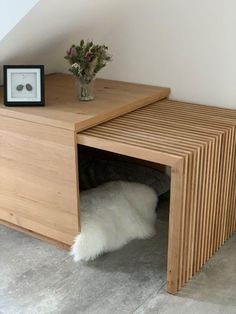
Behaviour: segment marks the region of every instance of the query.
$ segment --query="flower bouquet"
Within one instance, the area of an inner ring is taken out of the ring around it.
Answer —
[[[106,66],[107,62],[111,61],[111,56],[107,53],[108,47],[104,45],[99,45],[95,44],[91,41],[87,41],[81,40],[79,45],[73,45],[67,50],[65,58],[71,65],[69,69],[73,74],[76,79],[78,94],[78,98],[81,100],[90,100],[94,99],[94,82],[96,75],[102,68]]]

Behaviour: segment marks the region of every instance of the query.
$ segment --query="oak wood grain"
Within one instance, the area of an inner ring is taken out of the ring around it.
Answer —
[[[63,74],[53,74],[45,77],[46,103],[46,107],[5,107],[3,104],[3,88],[0,86],[0,115],[6,116],[29,121],[51,126],[77,131],[83,130],[131,111],[151,103],[167,97],[170,92],[169,88],[130,83],[118,81],[100,79],[96,79],[95,86],[95,100],[86,102],[76,100],[75,92],[74,79],[71,75]]]
[[[75,136],[73,131],[65,130],[6,117],[0,115],[0,218],[11,223],[38,233],[66,244],[71,244],[75,235],[79,232],[78,193],[77,146],[75,142]]]
[[[127,114],[84,131],[76,136],[79,144],[113,152],[171,166],[171,189],[168,248],[167,283],[167,292],[176,293],[209,259],[235,230],[236,218],[235,176],[236,146],[235,139],[236,111],[226,109],[190,104],[167,100],[162,100]]]

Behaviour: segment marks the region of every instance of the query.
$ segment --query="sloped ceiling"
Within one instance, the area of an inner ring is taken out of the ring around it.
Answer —
[[[99,28],[103,28],[106,22],[109,29],[109,20],[115,18],[106,13],[111,9],[113,10],[116,5],[113,1],[105,0],[93,1],[95,0],[73,0],[67,1],[49,0],[40,0],[35,6],[17,25],[7,36],[0,41],[0,84],[2,84],[2,65],[7,64],[45,64],[46,72],[48,73],[57,71],[57,65],[61,63],[66,63],[63,59],[67,46],[74,42],[78,42],[82,36],[88,37],[92,30],[96,29],[97,32]]]
[[[17,24],[33,7],[39,0],[22,0],[18,1],[12,0],[2,0],[0,3],[0,40],[2,40]]]

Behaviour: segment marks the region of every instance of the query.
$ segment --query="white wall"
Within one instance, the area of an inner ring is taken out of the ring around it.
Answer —
[[[0,0],[0,40],[4,37],[5,37],[8,32],[21,20],[21,18],[25,16],[28,12],[39,0]]]
[[[61,65],[65,64],[64,56],[67,44],[72,33],[74,33],[73,40],[78,41],[82,35],[86,37],[91,33],[91,29],[96,29],[103,33],[102,28],[106,19],[107,11],[103,8],[110,8],[110,12],[114,6],[110,0],[99,0],[99,4],[93,0],[72,0],[68,1],[62,0],[40,0],[26,16],[18,23],[16,27],[3,38],[0,42],[0,86],[2,83],[2,65],[7,64],[44,64],[46,69],[46,73],[60,71]],[[101,11],[97,10],[99,6],[103,9]],[[111,14],[110,19],[113,19]]]
[[[78,43],[81,38],[88,38],[101,43],[106,43],[109,47],[114,59],[99,75],[102,77],[171,87],[172,91],[171,97],[175,99],[236,108],[236,0],[230,0],[225,1],[219,0],[121,0],[117,1],[105,0],[72,0],[68,1],[42,0],[33,9],[28,19],[22,21],[17,28],[19,34],[23,32],[24,36],[17,37],[17,41],[22,43],[20,47],[20,54],[16,52],[9,57],[1,58],[2,48],[0,42],[0,63],[14,60],[46,64],[48,71],[67,71],[67,65],[63,59],[66,48],[72,43]],[[16,32],[7,36],[4,46],[4,52],[15,47]]]

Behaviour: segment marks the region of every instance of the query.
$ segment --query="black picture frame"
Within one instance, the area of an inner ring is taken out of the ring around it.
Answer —
[[[4,65],[3,68],[4,97],[4,106],[45,106],[45,88],[44,69],[44,65]]]

